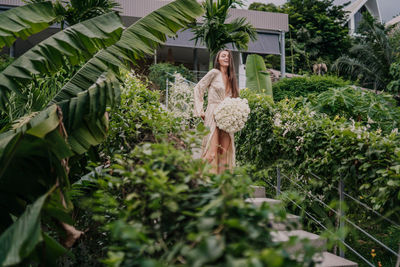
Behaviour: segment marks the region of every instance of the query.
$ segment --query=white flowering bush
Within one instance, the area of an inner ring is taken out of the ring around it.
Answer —
[[[329,225],[335,225],[336,218],[316,207],[316,201],[310,194],[327,203],[336,204],[338,197],[337,188],[340,180],[344,181],[346,193],[354,197],[393,220],[399,220],[398,208],[400,204],[400,137],[397,126],[391,128],[386,124],[382,124],[378,116],[368,116],[368,112],[362,113],[366,116],[362,118],[357,114],[352,118],[347,114],[338,113],[323,114],[304,98],[288,99],[273,103],[268,97],[243,89],[240,96],[248,99],[251,112],[244,128],[235,136],[236,154],[239,164],[255,164],[249,167],[253,172],[251,177],[262,185],[266,179],[273,182],[276,176],[276,169],[278,165],[283,175],[283,191],[299,191],[299,204],[313,216],[321,219]],[[367,229],[372,225],[378,225],[374,230],[377,235],[389,237],[393,236],[381,219],[372,217],[370,212],[351,202],[346,211],[347,216],[358,223],[361,228]],[[348,242],[359,251],[365,248],[365,239],[354,240],[353,236]],[[398,237],[389,239],[388,243],[398,244]],[[287,202],[288,209],[298,209]],[[270,193],[274,195],[273,188],[266,184],[270,189]],[[396,214],[391,211],[396,210]]]
[[[228,97],[223,100],[214,111],[214,117],[218,128],[219,128],[229,133],[234,133],[240,131],[244,126],[247,120],[250,110],[247,99],[235,98],[230,98]]]
[[[174,76],[175,78],[175,82],[169,84],[169,100],[168,109],[172,114],[175,117],[180,119],[182,125],[190,125],[191,121],[193,117],[194,101],[194,88],[193,90],[195,84],[191,84],[185,80],[181,74],[175,72]]]

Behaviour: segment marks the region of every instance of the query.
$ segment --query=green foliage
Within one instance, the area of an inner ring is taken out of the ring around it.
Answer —
[[[346,87],[344,88],[338,88],[330,89],[314,97],[309,97],[313,106],[320,112],[330,115],[332,119],[337,116],[343,116],[348,119],[352,118],[353,119],[360,122],[364,122],[367,127],[370,127],[375,130],[380,129],[389,134],[394,128],[398,128],[400,123],[400,109],[391,95],[380,94],[376,94],[370,91],[360,89],[351,87]]]
[[[372,89],[381,90],[386,90],[386,86],[391,82],[390,70],[391,64],[395,62],[396,58],[395,56],[400,50],[400,46],[391,41],[390,30],[370,15],[364,13],[362,23],[361,21],[358,34],[355,38],[354,43],[349,51],[348,55],[340,56],[332,67],[343,75],[359,81],[364,86]]]
[[[0,100],[3,110],[7,110],[6,105],[9,102],[7,97],[12,91],[22,96],[22,90],[21,86],[29,83],[33,79],[33,75],[41,75],[54,73],[67,61],[73,66],[79,64],[82,60],[90,57],[101,49],[114,43],[121,37],[123,26],[119,18],[114,13],[109,13],[70,27],[66,30],[58,32],[31,49],[8,66],[4,71],[0,73]],[[56,40],[62,39],[69,40],[61,42]],[[47,50],[52,50],[50,55]]]
[[[303,98],[287,100],[272,104],[270,100],[261,95],[257,95],[248,90],[241,92],[241,96],[248,99],[251,112],[245,128],[235,136],[237,157],[240,163],[254,163],[252,177],[259,180],[259,185],[271,186],[260,178],[266,179],[273,183],[276,172],[275,167],[279,166],[285,175],[282,181],[283,191],[293,190],[299,192],[298,203],[326,226],[335,226],[337,217],[314,200],[309,193],[336,208],[335,200],[339,198],[337,192],[339,178],[343,179],[346,193],[361,201],[394,221],[399,221],[400,187],[397,170],[400,165],[400,159],[397,152],[400,146],[400,137],[397,129],[382,131],[373,124],[383,123],[379,121],[371,123],[372,127],[368,127],[367,121],[356,122],[343,117],[335,116],[335,112],[352,111],[351,104],[363,115],[382,105],[382,116],[376,115],[380,120],[385,121],[385,113],[392,112],[389,105],[393,104],[391,99],[360,91],[347,92],[351,89],[332,89],[336,94],[330,91],[320,94],[327,96],[331,94],[335,103],[326,103],[327,110],[331,112],[331,117],[317,111]],[[398,237],[389,237],[390,225],[360,206],[354,204],[346,197],[347,208],[345,216],[386,244],[396,244],[392,248],[397,252]],[[350,233],[345,241],[364,255],[369,255],[371,248],[376,248],[383,265],[393,265],[396,259],[390,254],[377,248],[377,244],[367,238],[350,226]],[[310,220],[306,225],[314,231],[321,227]],[[296,206],[287,205],[290,210],[301,212]],[[316,104],[320,101],[324,101],[323,97],[311,100]],[[286,179],[287,175],[301,187]],[[317,180],[313,174],[322,178]],[[350,259],[357,261],[358,257]]]
[[[67,2],[66,1],[66,5],[61,5],[57,3],[56,6],[57,15],[63,19],[68,25],[73,25],[91,18],[105,14],[111,12],[116,9],[120,7],[120,4],[113,0],[89,0],[83,1],[75,0],[71,0]]]
[[[17,38],[27,39],[31,35],[39,32],[47,28],[55,21],[56,17],[51,1],[42,1],[44,2],[31,4],[8,10],[0,14],[0,30],[2,33],[0,37],[0,49],[6,45],[10,47]]]
[[[214,2],[214,0],[207,0],[202,4],[206,12],[203,16],[203,24],[192,24],[192,30],[195,36],[196,43],[199,41],[205,44],[210,53],[210,70],[213,63],[213,57],[221,50],[225,48],[227,44],[231,44],[239,50],[247,50],[248,43],[251,39],[253,42],[256,38],[256,29],[244,18],[236,18],[228,23],[225,22],[228,16],[228,10],[236,5],[243,5],[242,0],[218,0]]]
[[[146,141],[154,142],[162,138],[166,138],[168,133],[173,130],[175,126],[175,122],[168,113],[162,110],[159,100],[159,92],[155,91],[151,91],[147,89],[148,83],[142,81],[132,73],[126,75],[122,92],[122,99],[120,107],[110,112],[110,130],[107,140],[101,146],[109,157],[115,153],[126,153],[132,150],[136,144]]]
[[[315,112],[307,105],[298,100],[281,101],[272,107],[268,100],[261,101],[261,96],[247,96],[248,90],[242,97],[248,97],[252,111],[245,128],[236,136],[237,144],[237,153],[239,161],[257,164],[257,168],[266,168],[281,161],[286,161],[291,166],[299,170],[302,175],[311,172],[326,178],[328,184],[337,184],[338,179],[342,177],[346,185],[346,192],[355,197],[360,196],[371,206],[383,212],[398,208],[400,203],[398,171],[400,160],[397,151],[400,144],[400,137],[396,130],[388,134],[384,134],[380,129],[375,131],[369,129],[361,123],[336,118],[332,119],[325,115]],[[398,220],[398,212],[392,215]]]
[[[306,96],[311,93],[320,93],[326,91],[330,88],[336,88],[345,86],[350,85],[350,83],[340,78],[333,76],[308,76],[303,77],[296,77],[288,79],[284,79],[277,82],[273,84],[274,99],[277,101],[287,98],[291,98],[301,96]]]
[[[193,75],[187,68],[182,65],[176,66],[169,63],[157,63],[159,64],[154,64],[150,66],[149,70],[150,70],[149,76],[150,81],[152,81],[160,90],[165,91],[166,87],[166,81],[168,77],[169,82],[173,83],[176,81],[175,80],[174,76],[167,74],[168,73],[172,74],[176,73],[180,73],[184,78],[190,81],[195,81]]]
[[[7,55],[0,55],[0,71],[2,71],[10,64],[14,61],[14,58],[10,57]]]
[[[251,3],[248,9],[251,10],[263,11],[270,12],[279,12],[280,8],[275,5],[272,3],[265,4],[263,3],[258,2],[254,2],[252,3]]]
[[[84,1],[74,0],[67,1],[54,1],[51,7],[56,19],[54,20],[61,24],[61,28],[64,29],[65,25],[70,26],[95,17],[111,12],[116,8],[120,7],[119,3],[118,3],[113,0],[88,0]],[[48,2],[45,0],[24,0],[24,2],[31,3],[39,3]]]
[[[76,72],[80,67],[79,65],[74,67],[67,64],[64,66],[60,67],[58,71],[49,76],[41,74],[33,77],[32,81],[22,88],[22,96],[13,92],[10,96],[9,104],[7,106],[7,112],[2,112],[4,117],[4,124],[0,125],[0,129],[4,130],[8,130],[12,122],[27,114],[43,110],[54,97]]]
[[[291,73],[308,73],[312,71],[312,65],[320,59],[327,64],[333,61],[346,52],[350,46],[350,39],[348,35],[348,29],[345,25],[346,21],[346,14],[342,6],[338,6],[334,5],[332,0],[289,0],[284,5],[277,7],[270,4],[253,3],[248,9],[254,10],[285,13],[289,15],[289,33],[286,34],[286,54],[291,65]]]
[[[192,160],[191,156],[167,143],[153,144],[144,143],[134,149],[131,153],[114,157],[115,163],[97,180],[98,188],[89,204],[96,213],[95,218],[105,224],[105,228],[111,239],[107,258],[102,261],[108,266],[141,266],[148,264],[155,266],[202,266],[207,265],[230,266],[251,266],[255,265],[280,266],[297,266],[284,251],[284,247],[272,243],[269,233],[269,217],[273,212],[278,219],[285,215],[264,205],[260,209],[244,201],[244,197],[248,192],[251,181],[245,173],[238,171],[232,174],[226,174],[219,176],[211,176],[204,171],[204,165],[199,161]],[[309,261],[313,252],[306,248],[305,262]]]
[[[50,265],[55,265],[57,257],[59,257],[67,253],[66,249],[62,247],[50,237],[43,232],[40,227],[41,216],[41,212],[48,202],[49,192],[40,197],[30,206],[28,206],[24,213],[17,219],[15,223],[0,236],[0,266],[13,266],[21,262],[21,261],[32,253],[37,254],[36,256],[43,262],[45,262]],[[44,240],[43,245],[46,249],[41,252],[37,248],[35,252],[36,245]]]
[[[273,97],[272,82],[269,74],[266,69],[264,61],[262,57],[258,55],[248,55],[246,62],[246,87],[255,91],[256,92],[260,92],[265,91],[266,94]]]
[[[389,83],[387,87],[387,91],[394,94],[400,94],[400,62],[394,62],[390,67],[390,74],[393,80]]]
[[[285,214],[280,207],[276,209],[265,206],[258,208],[243,201],[249,193],[249,186],[252,182],[243,170],[238,170],[233,174],[228,173],[218,176],[207,173],[209,167],[199,160],[193,160],[190,147],[202,140],[200,134],[183,133],[175,128],[174,120],[168,119],[169,113],[161,108],[158,102],[158,92],[147,91],[145,83],[131,75],[126,78],[122,91],[122,104],[114,111],[110,113],[110,134],[103,147],[111,165],[106,168],[93,170],[93,174],[82,179],[82,184],[72,186],[80,190],[88,189],[84,182],[92,181],[89,188],[96,191],[80,193],[79,205],[86,216],[93,216],[93,220],[88,223],[90,230],[81,246],[92,253],[78,261],[84,264],[93,264],[93,255],[97,255],[103,264],[110,266],[141,266],[148,264],[155,266],[202,266],[206,265],[233,266],[252,266],[256,264],[272,266],[299,266],[288,257],[286,245],[275,244],[271,242],[269,221],[272,213],[276,220],[285,220]],[[313,251],[305,244],[301,243],[306,252],[305,262],[310,261]],[[99,246],[99,241],[102,249],[95,251]]]
[[[10,92],[26,97],[23,93],[24,86],[39,76],[53,73],[67,62],[73,66],[89,60],[57,93],[43,110],[27,114],[14,123],[10,130],[0,134],[0,177],[1,183],[0,198],[11,206],[1,207],[1,233],[16,226],[14,220],[21,216],[28,205],[35,202],[40,196],[54,186],[64,190],[69,187],[67,159],[75,154],[80,154],[103,141],[107,133],[108,119],[105,113],[107,107],[111,107],[118,104],[120,95],[118,75],[120,67],[127,67],[146,54],[154,52],[154,47],[166,40],[166,34],[171,36],[201,13],[201,6],[195,1],[177,0],[148,15],[124,30],[119,17],[112,12],[74,25],[50,37],[17,59],[0,74],[0,94],[3,111],[7,111]],[[46,216],[71,224],[63,204],[58,191],[50,195],[55,207],[44,208]],[[56,256],[62,251],[57,243],[49,237],[44,235],[45,246],[38,246],[42,255],[47,249],[52,256],[50,265],[55,265]],[[43,265],[46,261],[28,251],[13,263],[18,264],[24,257],[28,256],[27,262],[38,257]],[[18,250],[17,244],[7,242],[7,246],[12,245],[7,250]],[[108,46],[107,50],[102,49]]]

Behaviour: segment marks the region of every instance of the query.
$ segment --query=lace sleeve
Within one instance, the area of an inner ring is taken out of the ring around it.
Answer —
[[[199,117],[205,114],[204,111],[203,107],[204,99],[204,93],[211,83],[217,72],[217,70],[216,69],[212,69],[200,80],[194,88],[194,116]]]

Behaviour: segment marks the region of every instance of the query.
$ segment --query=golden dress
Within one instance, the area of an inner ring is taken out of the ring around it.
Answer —
[[[217,127],[214,117],[214,111],[219,104],[227,97],[232,97],[231,93],[227,94],[222,74],[218,69],[211,69],[198,83],[194,89],[194,115],[200,117],[201,115],[205,115],[204,124],[209,129],[209,133],[203,138],[201,157],[204,159],[210,148],[211,139]],[[235,165],[235,153],[234,136],[233,134],[229,134],[231,140],[230,143],[231,144],[227,151],[222,156],[218,153],[211,164],[215,173],[218,168],[218,164],[220,157],[224,156],[227,157],[228,169],[232,170]],[[204,98],[204,93],[207,88],[208,92],[208,103],[205,113],[203,108]]]

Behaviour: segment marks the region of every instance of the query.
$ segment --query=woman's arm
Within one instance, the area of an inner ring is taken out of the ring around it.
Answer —
[[[200,80],[194,88],[194,116],[198,117],[202,117],[204,119],[205,114],[204,111],[203,107],[204,99],[204,93],[206,88],[208,88],[215,76],[218,71],[219,70],[213,69],[212,69]]]

